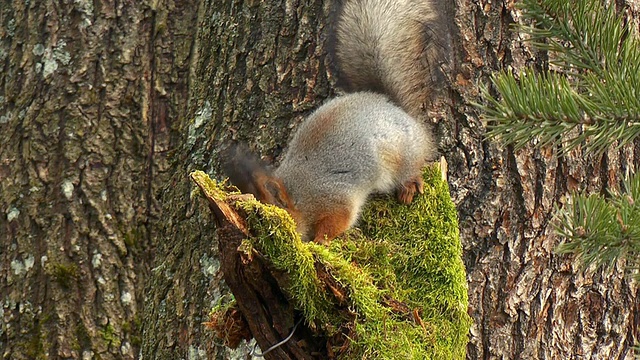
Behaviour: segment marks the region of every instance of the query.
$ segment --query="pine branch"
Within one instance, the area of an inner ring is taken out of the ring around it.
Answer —
[[[504,71],[494,75],[492,82],[499,96],[493,97],[486,88],[482,92],[487,103],[480,105],[490,129],[488,136],[499,137],[504,142],[518,148],[526,145],[535,137],[541,145],[564,145],[563,152],[583,145],[589,151],[599,153],[611,147],[620,147],[640,136],[640,41],[619,18],[613,7],[603,5],[600,0],[525,0],[520,5],[524,12],[524,17],[534,25],[521,25],[518,29],[529,36],[532,44],[537,48],[549,51],[554,70],[536,75],[532,69],[526,69],[517,76]]]
[[[557,252],[576,254],[585,267],[594,264],[598,266],[611,266],[622,258],[626,258],[630,269],[637,269],[640,265],[640,202],[640,175],[633,175],[625,184],[625,190],[619,194],[613,194],[608,198],[595,194],[590,195],[576,194],[571,195],[572,202],[565,208],[557,211],[558,220],[556,227],[558,234],[566,240],[558,247]]]
[[[628,30],[625,26],[613,7],[604,5],[600,0],[577,0],[570,1],[548,0],[526,0],[519,4],[519,8],[524,11],[524,18],[533,22],[537,26],[527,25],[522,25],[517,28],[522,32],[530,35],[534,46],[555,53],[558,57],[552,63],[569,72],[573,68],[578,75],[581,71],[588,71],[600,74],[618,68],[621,53],[633,46],[633,40],[628,35]]]

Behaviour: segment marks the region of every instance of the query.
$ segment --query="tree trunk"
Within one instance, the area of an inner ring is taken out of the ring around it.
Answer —
[[[1,257],[0,296],[2,300],[0,342],[3,359],[82,358],[133,359],[138,357],[141,335],[141,319],[145,285],[154,248],[155,230],[153,220],[159,213],[156,197],[160,183],[166,183],[166,150],[170,147],[169,120],[178,117],[186,104],[186,85],[192,36],[187,30],[197,9],[187,2],[162,5],[100,1],[3,1],[0,7],[0,206],[0,249]]]
[[[0,7],[0,178],[1,318],[0,346],[3,358],[137,358],[141,336],[143,357],[154,359],[244,357],[246,346],[234,352],[221,347],[202,324],[214,303],[227,291],[221,279],[215,232],[206,204],[198,197],[191,198],[192,187],[187,174],[195,168],[218,174],[220,143],[231,138],[247,141],[259,152],[274,160],[280,155],[294,126],[333,93],[325,58],[326,27],[333,3],[318,1],[209,1],[98,2],[4,1]],[[519,19],[512,3],[456,0],[453,67],[449,74],[452,86],[432,113],[439,114],[436,128],[442,154],[448,159],[451,194],[458,205],[461,234],[469,280],[470,312],[474,319],[468,350],[468,358],[594,358],[631,358],[638,327],[637,288],[620,271],[579,273],[571,258],[552,253],[558,242],[551,225],[554,204],[563,202],[569,188],[596,191],[618,187],[623,176],[640,161],[635,147],[610,152],[601,158],[586,156],[577,151],[560,158],[553,149],[526,149],[516,153],[484,138],[484,127],[470,101],[478,101],[477,90],[495,69],[533,64],[545,68],[546,54],[534,52],[508,27]],[[637,4],[618,1],[619,10],[635,22],[640,18]],[[165,159],[170,149],[173,161],[170,167]]]
[[[170,186],[163,196],[163,216],[161,232],[165,235],[160,241],[150,282],[145,318],[146,327],[143,343],[143,355],[157,359],[196,358],[240,358],[246,355],[246,345],[234,352],[219,346],[212,333],[201,324],[208,320],[209,311],[221,296],[229,292],[222,280],[213,219],[206,203],[199,196],[191,197],[194,186],[187,175],[195,169],[218,174],[220,143],[232,138],[250,143],[262,154],[278,156],[286,144],[291,128],[330,95],[325,58],[324,27],[329,7],[321,2],[303,1],[293,3],[289,1],[234,1],[205,1],[200,6],[192,65],[188,115],[177,125],[182,138],[175,152],[175,162]]]
[[[462,55],[459,71],[454,78],[455,95],[451,99],[453,114],[447,125],[443,152],[449,161],[451,193],[459,209],[461,235],[468,275],[470,312],[474,320],[467,358],[536,359],[632,359],[632,347],[638,338],[638,288],[618,268],[612,272],[590,270],[583,274],[571,257],[553,253],[560,240],[554,234],[553,223],[554,206],[565,203],[568,189],[603,192],[610,188],[618,188],[623,178],[639,164],[638,148],[632,146],[597,157],[574,151],[566,156],[557,156],[557,149],[530,147],[517,152],[483,138],[485,129],[470,101],[479,101],[477,84],[488,83],[488,77],[493,71],[511,66],[517,70],[529,65],[546,68],[547,55],[543,52],[534,52],[510,26],[519,20],[512,2],[493,2],[457,0],[456,20],[460,30],[459,45]],[[619,10],[633,19],[638,19],[639,7],[629,0],[628,5],[620,4]]]

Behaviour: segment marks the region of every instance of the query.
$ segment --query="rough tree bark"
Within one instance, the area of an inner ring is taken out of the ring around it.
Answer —
[[[196,8],[187,1],[177,3],[97,1],[1,1],[0,6],[0,210],[0,300],[0,354],[5,359],[83,358],[134,359],[139,354],[144,287],[154,247],[153,219],[160,213],[155,194],[166,175],[166,151],[170,146],[169,120],[179,116],[186,104],[185,92],[192,38],[189,28]]]
[[[513,1],[489,2],[485,1],[457,0],[456,20],[460,31],[461,66],[453,79],[455,94],[451,99],[453,115],[445,124],[450,130],[444,136],[443,152],[449,161],[451,193],[459,209],[461,235],[468,274],[470,313],[474,319],[468,351],[468,358],[535,359],[629,359],[634,356],[631,347],[638,339],[638,287],[617,269],[611,273],[591,270],[583,275],[570,257],[557,255],[553,251],[559,242],[551,225],[555,203],[564,203],[567,190],[580,189],[596,192],[618,187],[626,174],[640,163],[637,145],[617,151],[610,151],[602,157],[587,156],[578,150],[560,158],[552,148],[536,149],[532,147],[516,152],[483,139],[484,127],[468,102],[477,98],[478,84],[487,83],[489,74],[496,69],[529,65],[545,68],[547,57],[544,52],[535,53],[510,26],[519,19]],[[640,8],[637,1],[618,1],[618,9],[632,21],[638,21]]]
[[[468,350],[468,358],[630,358],[637,335],[637,290],[618,270],[612,274],[597,272],[579,273],[570,258],[553,254],[557,242],[550,225],[554,202],[561,201],[567,189],[578,187],[598,191],[618,184],[624,171],[638,162],[632,147],[599,159],[576,153],[558,159],[552,149],[529,149],[516,153],[484,139],[484,127],[470,101],[477,100],[478,85],[488,82],[488,75],[496,69],[534,64],[545,67],[545,53],[535,53],[508,27],[518,19],[512,2],[486,2],[474,0],[457,0],[456,7],[457,42],[450,79],[452,87],[433,114],[439,114],[437,131],[442,152],[450,164],[451,193],[459,207],[461,233],[469,276],[470,311],[475,321]],[[331,95],[325,75],[323,24],[332,5],[301,2],[242,3],[230,1],[205,4],[195,54],[195,76],[191,89],[190,119],[180,127],[187,138],[177,153],[181,154],[165,210],[165,232],[179,241],[166,241],[168,251],[157,259],[161,266],[150,289],[174,287],[157,295],[147,309],[160,309],[147,318],[150,323],[173,324],[167,336],[165,326],[154,330],[145,349],[165,357],[206,352],[212,341],[202,334],[202,327],[190,317],[205,315],[196,303],[209,304],[219,293],[215,243],[208,244],[213,229],[207,223],[208,212],[200,202],[187,199],[191,188],[185,177],[191,169],[217,170],[218,144],[230,137],[247,141],[261,153],[277,159],[292,127],[324,98]],[[632,3],[619,5],[633,20],[638,14]],[[191,268],[210,273],[209,280]]]
[[[249,142],[263,154],[277,156],[286,143],[291,127],[330,94],[325,61],[324,23],[331,4],[320,1],[236,1],[205,1],[200,5],[198,20],[194,26],[197,31],[192,61],[193,65],[189,90],[189,113],[178,126],[183,137],[175,151],[176,157],[170,186],[164,194],[163,233],[149,285],[149,295],[145,316],[146,327],[143,342],[143,355],[160,359],[175,359],[189,355],[193,358],[238,358],[246,356],[246,348],[233,351],[217,346],[212,334],[203,327],[209,311],[222,294],[229,292],[222,281],[214,227],[209,209],[200,197],[189,197],[194,187],[187,174],[197,169],[216,174],[219,164],[219,145],[224,139],[234,138]]]
[[[3,358],[21,359],[74,357],[135,358],[143,325],[142,355],[156,359],[242,357],[245,350],[233,352],[218,346],[202,325],[212,304],[226,291],[220,275],[213,227],[207,207],[199,198],[189,198],[193,187],[186,175],[195,168],[217,174],[219,144],[230,137],[247,140],[261,153],[277,159],[291,131],[303,116],[332,94],[325,61],[325,25],[333,3],[320,1],[169,1],[107,2],[3,1],[0,6],[0,156],[0,293],[2,301],[0,343]],[[469,282],[470,312],[475,321],[468,350],[468,358],[594,358],[630,358],[638,327],[637,289],[619,271],[578,273],[571,259],[551,252],[557,243],[550,226],[553,204],[562,199],[568,189],[579,188],[598,191],[619,185],[623,173],[640,162],[636,146],[608,153],[602,158],[586,157],[577,152],[558,158],[551,149],[514,151],[483,139],[484,129],[469,101],[476,100],[478,85],[487,82],[491,71],[507,66],[545,65],[545,54],[532,52],[508,26],[519,19],[511,1],[456,0],[457,47],[450,75],[452,86],[436,111],[441,152],[449,161],[451,192],[458,207]],[[620,11],[636,22],[640,17],[640,7],[636,0],[617,1]],[[166,176],[165,154],[170,148],[174,161]],[[155,200],[161,196],[162,215]]]

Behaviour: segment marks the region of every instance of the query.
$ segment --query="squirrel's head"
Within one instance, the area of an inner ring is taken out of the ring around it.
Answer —
[[[295,210],[295,206],[288,193],[282,180],[269,172],[259,172],[254,174],[254,178],[253,179],[257,193],[253,195],[263,203],[272,204],[282,208],[288,211]]]
[[[296,223],[296,228],[304,240],[307,238],[307,225],[305,220],[301,214],[297,209],[286,188],[283,181],[279,178],[271,174],[259,173],[254,178],[258,195],[254,194],[258,200],[264,203],[275,205],[286,210]]]

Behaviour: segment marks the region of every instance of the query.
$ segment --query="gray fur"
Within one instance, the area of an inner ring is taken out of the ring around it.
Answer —
[[[346,82],[349,91],[364,91],[371,90],[384,93],[414,117],[423,118],[425,104],[429,103],[433,86],[441,76],[440,66],[443,63],[447,33],[444,28],[440,13],[435,11],[431,0],[346,0],[338,17],[335,32],[335,55],[342,80]]]
[[[441,51],[429,41],[429,30],[436,28],[440,20],[429,1],[401,0],[346,0],[335,23],[335,57],[338,63],[341,76],[352,93],[329,101],[319,108],[300,125],[274,175],[282,180],[291,200],[299,231],[305,239],[323,234],[311,234],[320,217],[330,214],[345,214],[344,209],[348,209],[350,227],[356,220],[369,194],[402,189],[403,195],[416,182],[426,161],[435,158],[436,148],[431,133],[419,119],[425,119],[424,107],[430,100],[435,75],[439,72]]]
[[[392,191],[418,173],[428,157],[432,156],[434,146],[430,135],[423,126],[394,104],[384,95],[366,92],[358,92],[333,99],[319,108],[301,124],[289,145],[289,149],[274,175],[282,179],[297,209],[307,221],[313,223],[315,214],[321,209],[331,209],[334,204],[347,204],[355,209],[351,223],[355,223],[361,207],[371,193]],[[327,113],[332,117],[333,125],[322,133],[322,141],[316,141],[318,122],[326,121]],[[398,169],[390,170],[383,160],[389,153],[401,159]]]

